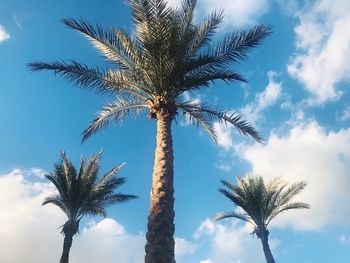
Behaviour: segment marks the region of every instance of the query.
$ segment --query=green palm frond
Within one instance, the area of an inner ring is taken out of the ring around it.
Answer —
[[[214,220],[217,221],[227,218],[234,218],[239,219],[243,221],[247,222],[255,226],[255,224],[247,214],[233,211],[231,212],[224,212],[220,213],[215,216]]]
[[[69,63],[62,61],[58,61],[50,63],[37,62],[29,63],[28,66],[31,71],[39,71],[43,70],[52,71],[56,74],[73,82],[75,86],[92,90],[101,93],[116,93],[121,95],[128,94],[144,98],[144,87],[135,81],[134,77],[121,71],[106,71],[99,68],[90,68],[73,60]]]
[[[266,229],[271,220],[281,213],[293,209],[306,209],[310,207],[308,204],[301,202],[291,202],[292,198],[299,193],[305,188],[306,184],[305,182],[300,182],[293,184],[289,187],[287,187],[288,185],[279,178],[273,179],[266,185],[262,177],[255,177],[249,176],[245,178],[237,178],[237,185],[221,180],[222,184],[228,189],[220,189],[218,190],[237,206],[243,209],[244,213],[244,218],[239,218],[242,213],[237,214],[240,216],[232,216],[247,221],[246,218],[250,219],[255,225],[257,229],[262,230]],[[226,214],[229,215],[231,211]]]
[[[122,163],[117,165],[104,175],[101,179],[96,186],[96,188],[98,188],[102,186],[116,174],[121,168],[121,167],[125,165],[125,163]]]
[[[215,12],[217,11],[215,11],[203,20],[203,22],[197,26],[196,27],[196,31],[194,35],[194,38],[189,49],[190,53],[191,54],[195,54],[203,47],[211,42],[211,38],[214,34],[223,20],[223,11]]]
[[[84,20],[78,20],[69,18],[65,18],[60,21],[70,28],[76,30],[85,36],[89,40],[91,41],[94,47],[98,49],[105,58],[110,61],[114,62],[121,67],[125,69],[134,70],[134,66],[124,49],[119,38],[109,29],[107,30],[98,25],[93,26],[88,22]]]
[[[113,80],[109,78],[106,72],[97,67],[95,68],[89,68],[88,66],[84,65],[73,60],[69,63],[62,61],[57,61],[50,63],[37,62],[29,63],[28,66],[31,71],[39,71],[43,70],[52,71],[59,76],[67,79],[71,81],[75,86],[87,88],[96,90],[102,92],[111,91],[106,87],[111,87],[116,84]]]
[[[310,207],[310,205],[302,202],[292,202],[278,207],[270,214],[268,216],[266,220],[266,225],[267,225],[278,215],[285,211],[291,210],[294,209],[309,209]]]
[[[296,195],[303,191],[307,185],[306,182],[298,182],[293,184],[282,192],[280,196],[279,204],[282,205],[286,204],[288,202]]]
[[[137,198],[137,196],[133,195],[118,194],[114,194],[116,195],[112,195],[110,198],[109,197],[106,201],[108,205],[113,204],[118,204],[123,203],[130,200]]]
[[[271,27],[266,25],[260,25],[252,28],[252,29],[245,31],[239,31],[226,35],[223,40],[219,42],[208,51],[208,54],[210,54],[218,59],[217,62],[223,64],[247,60],[248,54],[252,49],[260,44],[262,40],[271,34]]]
[[[126,100],[120,97],[116,100],[104,106],[97,114],[97,118],[92,121],[89,125],[87,129],[83,132],[82,141],[85,141],[88,137],[110,125],[113,122],[122,122],[125,117],[129,116],[133,117],[137,117],[141,113],[149,107],[149,106],[145,101],[141,101],[137,99],[132,99]]]
[[[245,199],[241,197],[241,196],[226,190],[227,189],[219,189],[219,193],[220,192],[223,194],[235,204],[245,210],[249,210],[249,203],[247,203]]]
[[[69,217],[69,213],[67,208],[60,194],[53,194],[53,195],[46,197],[43,202],[42,205],[45,205],[50,203],[56,205],[58,207]]]
[[[180,88],[178,92],[180,94],[186,91],[192,91],[198,89],[202,87],[208,87],[215,81],[219,81],[219,80],[223,81],[227,83],[239,81],[246,82],[243,76],[236,72],[230,69],[213,68],[209,66],[205,69],[200,68],[192,71],[184,77],[183,82],[179,84]]]
[[[183,111],[183,116],[189,121],[193,124],[198,126],[201,125],[206,131],[213,140],[216,144],[217,142],[217,138],[213,125],[213,123],[208,120],[204,114],[200,111],[194,110],[190,107],[187,107],[185,104],[177,106]]]
[[[257,141],[262,143],[263,139],[259,135],[255,129],[246,121],[242,119],[241,115],[237,113],[229,113],[223,110],[214,108],[209,105],[202,105],[196,102],[192,101],[188,101],[178,105],[179,108],[183,110],[185,115],[193,116],[193,119],[197,121],[204,126],[212,138],[216,143],[216,137],[215,132],[212,127],[214,122],[216,122],[233,125],[238,131],[240,133],[244,135],[249,135]],[[202,123],[202,122],[206,125],[205,127]],[[206,126],[210,128],[207,129]]]

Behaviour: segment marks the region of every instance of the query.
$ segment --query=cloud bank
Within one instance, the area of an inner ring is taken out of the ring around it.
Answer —
[[[289,74],[303,84],[305,89],[312,95],[310,100],[308,101],[310,105],[318,105],[337,100],[341,97],[342,91],[338,89],[337,84],[344,82],[350,82],[350,69],[348,65],[350,58],[350,1],[346,0],[337,0],[336,4],[331,0],[320,0],[308,2],[296,15],[299,22],[295,29],[297,53],[291,59],[288,69]]]
[[[311,206],[311,210],[296,210],[282,215],[278,218],[276,218],[274,226],[285,226],[290,225],[297,229],[320,230],[329,225],[349,225],[350,207],[350,196],[349,192],[350,178],[350,129],[343,129],[339,131],[328,131],[319,125],[315,120],[311,122],[297,125],[291,129],[289,134],[282,136],[272,133],[267,141],[265,146],[255,145],[244,147],[239,150],[244,159],[251,165],[253,174],[261,175],[268,179],[278,176],[282,176],[286,180],[290,182],[301,181],[306,181],[308,184],[306,188],[296,199],[309,203]]]
[[[0,209],[1,213],[0,222],[0,245],[2,249],[0,255],[0,262],[5,263],[21,262],[32,263],[44,262],[49,263],[55,263],[59,260],[62,250],[63,238],[58,227],[64,224],[66,220],[63,213],[53,205],[42,206],[41,204],[45,197],[53,193],[54,189],[49,183],[41,181],[43,172],[39,167],[27,170],[16,169],[6,175],[0,175]],[[144,261],[144,254],[145,237],[144,233],[134,234],[128,233],[122,225],[112,218],[106,218],[98,222],[92,221],[81,227],[80,234],[74,237],[73,244],[70,255],[72,262],[81,262],[92,263],[99,262],[110,263],[114,262],[127,263],[139,263]],[[183,238],[176,238],[176,259],[181,263],[181,259],[196,251],[197,246]]]
[[[254,238],[249,234],[253,231],[250,226],[245,224],[238,224],[238,220],[223,220],[228,223],[215,223],[207,218],[206,220],[201,223],[195,234],[195,238],[204,240],[208,243],[209,249],[209,257],[199,262],[202,263],[248,263],[252,262],[261,263],[265,262],[262,247],[258,238]],[[270,242],[271,248],[273,251],[279,241],[271,239]]]

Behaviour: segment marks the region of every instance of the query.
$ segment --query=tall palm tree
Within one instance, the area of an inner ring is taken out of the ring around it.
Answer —
[[[275,261],[271,252],[268,241],[269,231],[267,228],[272,219],[281,213],[293,209],[308,209],[309,205],[305,203],[292,201],[292,199],[304,189],[307,183],[303,182],[298,182],[291,185],[290,186],[279,178],[276,178],[270,181],[266,186],[262,177],[248,177],[244,179],[237,177],[238,185],[231,184],[223,180],[220,182],[228,189],[220,189],[219,191],[225,195],[229,199],[237,206],[241,208],[243,212],[236,211],[220,213],[215,218],[215,220],[220,220],[226,218],[236,218],[242,220],[251,224],[254,228],[253,234],[256,234],[262,243],[263,249],[267,263],[274,263]]]
[[[230,63],[246,60],[249,51],[260,43],[271,31],[269,26],[260,25],[248,30],[228,34],[220,41],[215,43],[210,40],[224,17],[222,12],[214,12],[199,24],[194,24],[193,18],[197,0],[184,0],[180,8],[170,8],[165,0],[130,0],[135,32],[131,35],[119,28],[114,27],[105,29],[98,25],[93,25],[84,20],[62,19],[64,24],[84,35],[112,66],[108,69],[92,68],[74,61],[68,62],[58,61],[50,63],[34,62],[28,65],[32,71],[48,70],[73,82],[76,86],[114,95],[114,99],[102,107],[97,116],[83,133],[82,141],[115,122],[120,122],[127,116],[135,117],[147,110],[149,118],[157,120],[157,137],[149,212],[145,263],[174,263],[174,235],[173,158],[173,149],[171,127],[173,121],[176,117],[189,119],[193,124],[202,125],[215,142],[216,138],[213,126],[214,122],[231,123],[241,134],[250,136],[260,142],[261,138],[254,128],[244,121],[238,113],[229,112],[212,105],[185,99],[184,93],[197,91],[201,88],[210,88],[213,81],[220,80],[228,83],[246,80],[230,67]]]
[[[63,226],[61,232],[64,236],[63,250],[60,263],[68,263],[69,259],[69,254],[74,235],[78,233],[80,220],[87,215],[95,215],[106,216],[106,207],[113,204],[126,202],[137,197],[133,195],[127,195],[113,192],[125,182],[125,178],[119,177],[117,179],[116,174],[123,164],[115,166],[99,180],[99,164],[101,153],[82,161],[78,172],[62,150],[60,163],[55,163],[54,172],[44,176],[54,184],[58,192],[48,197],[44,200],[43,205],[50,204],[58,206],[67,216],[68,220]]]

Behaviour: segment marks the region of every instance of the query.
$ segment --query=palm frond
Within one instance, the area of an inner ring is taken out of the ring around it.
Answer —
[[[111,195],[107,200],[108,205],[109,204],[113,204],[117,203],[118,204],[123,203],[130,200],[138,198],[137,196],[133,195],[117,194],[113,194],[115,195]]]
[[[266,221],[266,225],[267,225],[278,215],[285,211],[286,211],[294,209],[309,209],[310,207],[310,205],[302,202],[290,202],[292,203],[288,203],[279,207],[269,215],[268,216]]]
[[[178,107],[186,112],[192,115],[197,114],[195,115],[201,116],[201,119],[207,123],[212,126],[213,122],[216,122],[233,125],[239,132],[244,135],[248,135],[255,139],[256,141],[261,143],[263,140],[255,129],[237,113],[229,113],[220,109],[216,109],[208,105],[202,105],[193,101],[188,101],[178,105]],[[216,143],[216,137],[209,133]]]
[[[211,40],[211,38],[216,31],[223,20],[223,11],[215,11],[205,18],[203,22],[197,26],[196,27],[197,29],[194,35],[194,38],[192,44],[189,49],[190,51],[190,55],[195,55],[203,46],[208,44]]]
[[[282,192],[280,196],[279,203],[279,205],[283,205],[290,201],[294,196],[298,194],[305,189],[306,185],[307,185],[306,182],[298,182],[293,184]]]
[[[226,35],[224,39],[208,50],[208,54],[209,54],[213,57],[217,58],[217,63],[223,65],[233,62],[243,61],[247,60],[248,56],[248,52],[260,44],[267,36],[271,34],[271,27],[267,25],[260,25],[252,28],[252,29],[245,31],[239,31]]]
[[[215,216],[214,220],[217,221],[227,218],[236,218],[249,223],[255,226],[255,224],[247,214],[233,211],[231,212],[224,212],[220,213]]]
[[[113,168],[107,173],[103,176],[96,186],[96,188],[97,188],[103,185],[117,173],[121,168],[121,167],[125,165],[125,163],[120,163],[122,164],[117,165]]]
[[[144,101],[141,101],[137,99],[132,99],[126,100],[120,97],[116,100],[106,105],[97,113],[97,117],[90,123],[87,129],[83,131],[82,136],[82,140],[83,142],[92,135],[108,126],[114,122],[122,122],[126,116],[136,117],[142,112],[150,106]]]
[[[248,82],[240,74],[230,69],[225,69],[209,67],[205,69],[200,68],[192,71],[187,74],[179,85],[181,87],[178,92],[178,95],[186,91],[192,91],[198,89],[202,87],[209,87],[213,82],[221,80],[227,83],[236,82],[240,81],[241,82]]]
[[[93,46],[99,50],[106,59],[114,62],[118,65],[126,69],[134,70],[134,65],[126,54],[125,49],[122,48],[120,41],[116,35],[110,30],[103,29],[101,26],[97,25],[93,26],[88,22],[84,20],[78,20],[70,18],[65,18],[60,21],[70,28],[78,31],[86,37],[92,42]]]
[[[106,89],[106,87],[114,86],[116,84],[112,80],[108,78],[106,72],[97,67],[95,68],[89,68],[88,66],[84,65],[72,60],[71,63],[63,62],[65,61],[57,61],[50,63],[38,62],[34,62],[27,64],[28,68],[32,71],[40,71],[44,70],[49,71],[53,71],[57,75],[61,77],[65,78],[71,81],[76,86],[85,88],[86,87],[90,89],[95,89],[100,92],[111,91]]]
[[[51,204],[53,204],[60,208],[67,216],[69,215],[67,209],[66,205],[65,204],[60,195],[61,194],[53,194],[53,195],[46,197],[43,202],[42,205]]]

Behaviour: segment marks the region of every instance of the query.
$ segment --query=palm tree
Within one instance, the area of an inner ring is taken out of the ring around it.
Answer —
[[[246,60],[249,51],[260,43],[271,31],[269,26],[260,25],[249,30],[231,33],[215,44],[210,40],[223,19],[223,12],[214,12],[199,24],[192,23],[197,0],[184,0],[180,8],[170,8],[165,0],[130,0],[135,32],[131,35],[119,28],[114,27],[105,29],[98,25],[93,25],[84,20],[62,19],[64,24],[84,35],[112,66],[108,69],[92,68],[74,61],[68,62],[58,61],[50,63],[34,62],[28,65],[32,71],[48,70],[73,82],[76,86],[102,93],[112,94],[114,99],[102,107],[97,116],[83,133],[82,141],[115,122],[120,122],[127,116],[135,117],[147,110],[149,118],[157,120],[157,137],[149,212],[145,263],[174,263],[174,229],[173,149],[171,127],[173,121],[176,117],[189,119],[192,123],[203,126],[215,142],[216,136],[213,126],[215,121],[233,125],[241,134],[250,136],[260,143],[262,140],[258,133],[238,113],[226,111],[209,104],[185,99],[184,93],[197,91],[201,88],[210,88],[214,81],[221,80],[227,83],[245,81],[241,75],[229,67],[230,63]]]
[[[250,176],[244,179],[237,177],[238,185],[231,184],[223,180],[220,182],[229,190],[223,189],[218,190],[222,193],[236,205],[241,208],[243,212],[236,211],[220,213],[215,218],[215,220],[220,220],[226,218],[236,218],[242,220],[251,224],[254,228],[253,234],[256,234],[262,243],[263,249],[267,263],[273,263],[275,262],[268,243],[269,230],[267,228],[272,219],[281,213],[293,209],[308,209],[310,205],[300,202],[293,202],[292,199],[304,189],[307,183],[303,182],[298,182],[289,186],[279,178],[272,179],[266,186],[262,177],[250,177]]]
[[[125,182],[125,178],[116,177],[116,174],[123,164],[117,165],[100,179],[98,181],[99,173],[99,164],[101,153],[81,161],[79,173],[75,168],[71,162],[67,157],[64,151],[62,151],[60,163],[55,163],[54,172],[44,176],[54,184],[58,192],[48,197],[44,200],[43,205],[51,203],[59,207],[67,216],[68,220],[63,226],[61,232],[64,236],[63,250],[60,263],[68,263],[69,257],[69,252],[72,244],[73,236],[78,233],[80,220],[87,215],[95,215],[106,216],[106,207],[113,204],[126,202],[137,197],[133,195],[127,195],[113,192]]]

